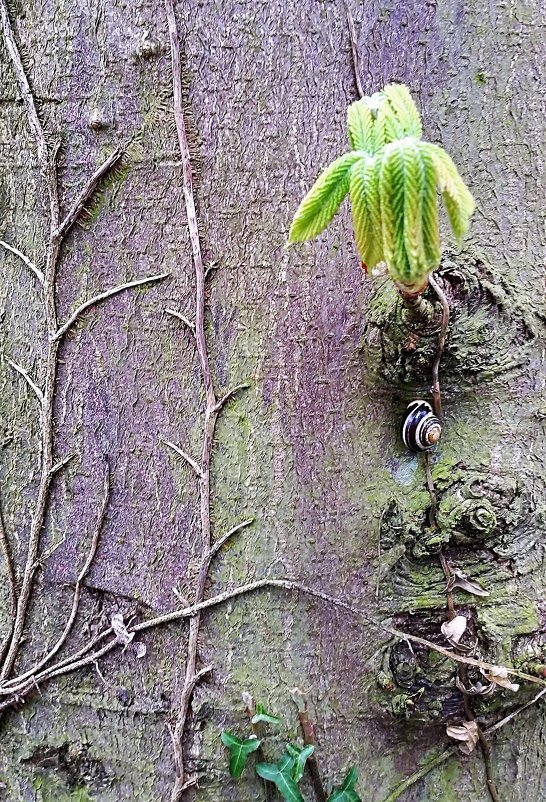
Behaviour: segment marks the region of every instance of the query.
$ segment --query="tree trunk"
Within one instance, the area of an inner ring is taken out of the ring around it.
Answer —
[[[428,396],[437,328],[417,334],[406,327],[393,287],[360,271],[346,208],[319,240],[285,251],[287,229],[299,201],[322,167],[345,150],[345,107],[358,97],[345,5],[327,0],[192,0],[175,8],[183,51],[183,77],[201,246],[208,272],[206,334],[217,395],[243,382],[251,383],[220,412],[212,461],[212,529],[214,539],[249,517],[255,521],[229,539],[212,562],[206,596],[265,577],[292,578],[361,609],[366,617],[447,647],[440,633],[447,598],[437,550],[490,592],[483,599],[455,590],[455,608],[467,615],[484,660],[540,674],[542,664],[545,512],[544,223],[544,11],[539,0],[518,3],[388,0],[353,7],[362,84],[368,94],[392,80],[407,82],[422,111],[426,138],[447,148],[476,198],[478,210],[462,254],[448,249],[439,274],[453,310],[441,376],[445,417],[443,437],[432,458],[440,531],[432,531],[423,457],[406,452],[397,431],[408,400]],[[192,601],[200,553],[199,484],[188,465],[163,443],[168,440],[196,457],[201,451],[205,397],[193,335],[167,308],[194,319],[195,283],[183,190],[183,170],[174,126],[169,40],[164,4],[160,0],[14,3],[10,20],[50,147],[62,137],[59,161],[61,220],[96,167],[119,146],[128,155],[62,246],[55,286],[60,324],[83,302],[110,287],[167,272],[168,278],[114,295],[85,311],[61,342],[54,407],[55,461],[75,455],[53,478],[30,611],[15,668],[20,675],[52,646],[68,619],[76,579],[98,525],[107,459],[111,479],[106,516],[73,631],[63,649],[74,651],[121,612],[126,625],[183,607],[173,588]],[[200,783],[192,792],[200,802],[264,800],[264,786],[249,768],[239,781],[230,780],[220,732],[246,733],[245,691],[283,719],[264,739],[265,760],[277,760],[286,741],[299,738],[292,688],[304,689],[316,727],[317,758],[328,792],[356,765],[362,799],[381,802],[407,777],[450,744],[445,724],[465,717],[452,663],[322,599],[267,586],[203,613],[197,667],[214,666],[196,687],[184,736],[186,771]],[[169,800],[175,772],[169,726],[174,726],[184,677],[188,626],[181,620],[142,633],[95,664],[48,682],[4,714],[0,727],[0,800]],[[1,509],[20,585],[40,478],[39,401],[7,360],[16,361],[43,388],[48,347],[40,284],[21,259],[1,246]],[[0,237],[43,269],[50,221],[44,177],[5,41],[1,48]],[[540,703],[522,712],[492,738],[492,765],[501,801],[546,800],[546,735]],[[477,749],[469,758],[455,753],[396,799],[489,801],[482,757]],[[523,681],[517,694],[505,690],[472,703],[484,730],[534,696],[541,688]],[[2,560],[2,629],[10,630],[9,588]]]

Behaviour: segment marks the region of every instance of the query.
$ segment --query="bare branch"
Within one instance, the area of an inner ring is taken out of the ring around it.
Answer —
[[[106,461],[103,496],[98,518],[95,527],[86,559],[77,577],[74,592],[71,609],[63,631],[54,645],[35,666],[17,678],[18,683],[23,681],[38,674],[40,670],[52,660],[65,643],[72,630],[78,612],[81,593],[82,584],[88,572],[95,557],[108,506],[110,490],[110,473],[108,464]]]
[[[37,398],[41,405],[43,405],[44,397],[42,391],[31,378],[27,371],[20,365],[9,358],[7,358],[7,361],[10,366],[23,377]]]
[[[101,181],[109,172],[123,158],[123,151],[118,147],[97,169],[92,175],[74,202],[72,207],[60,225],[54,233],[54,237],[58,240],[62,240],[72,228],[96,190]]]
[[[199,477],[202,477],[203,473],[201,468],[197,462],[188,454],[180,448],[170,441],[162,440],[163,443],[184,459],[187,463]]]
[[[358,40],[353,16],[349,4],[349,0],[345,0],[345,8],[349,30],[354,76],[357,89],[360,98],[364,97],[365,93],[363,88],[360,70],[360,58],[358,48]]]
[[[228,401],[232,398],[241,390],[250,388],[251,385],[248,383],[243,383],[236,386],[230,390],[217,402],[213,408],[213,412],[218,413]]]
[[[187,618],[196,619],[204,610],[218,606],[239,596],[249,594],[263,588],[281,588],[292,592],[305,594],[331,604],[352,614],[374,627],[397,638],[424,646],[459,664],[470,665],[487,670],[496,668],[492,664],[473,658],[460,655],[423,638],[399,630],[371,617],[361,609],[336,597],[289,579],[265,578],[231,589],[184,609],[179,609],[128,627],[129,632],[140,632]],[[45,681],[60,675],[70,673],[95,662],[110,651],[120,645],[116,637],[96,652],[90,652],[94,645],[113,633],[111,627],[96,635],[93,640],[77,652],[40,673],[27,682],[15,685],[19,678],[13,680],[0,686],[0,695],[12,695],[12,704]],[[545,694],[546,689],[544,680],[513,668],[507,668],[508,673],[543,687]],[[191,678],[191,682],[201,672],[194,672]],[[542,697],[537,695],[535,701]]]
[[[232,528],[228,531],[213,544],[210,550],[209,555],[209,559],[211,560],[226,542],[236,533],[245,528],[249,526],[254,522],[254,518],[251,518],[240,523]]]
[[[73,453],[59,461],[51,467],[49,475],[52,477],[57,473],[76,457],[76,453]]]
[[[0,550],[3,556],[6,568],[8,589],[10,602],[10,623],[5,637],[0,647],[0,662],[2,661],[10,642],[13,629],[13,622],[15,618],[17,607],[17,590],[15,573],[9,540],[6,533],[2,508],[0,503]]]
[[[441,393],[440,389],[439,372],[440,364],[444,351],[448,325],[449,325],[450,310],[446,296],[432,274],[429,277],[429,283],[440,301],[442,306],[442,317],[438,343],[432,370],[432,390],[435,412],[438,418],[442,418]]]
[[[195,325],[184,315],[174,310],[170,309],[165,309],[166,313],[177,318],[183,322],[187,327],[190,331],[194,339],[196,335],[195,329]]]
[[[22,102],[36,143],[39,159],[44,167],[48,160],[48,151],[44,133],[37,111],[33,94],[26,75],[12,29],[6,0],[0,0],[0,14],[4,35],[4,39],[14,70]]]
[[[26,266],[32,271],[39,281],[42,286],[44,285],[44,274],[35,265],[29,258],[18,249],[2,240],[0,240],[0,246],[1,246],[21,259]]]
[[[160,274],[136,280],[119,285],[109,289],[102,293],[95,296],[82,304],[75,311],[63,325],[58,328],[51,341],[55,342],[61,340],[62,338],[84,312],[93,305],[129,289],[149,283],[156,282],[167,278],[171,273],[166,273]]]

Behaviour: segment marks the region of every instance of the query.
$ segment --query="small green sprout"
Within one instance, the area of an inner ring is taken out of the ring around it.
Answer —
[[[475,208],[475,202],[449,155],[439,146],[422,140],[421,118],[406,85],[391,83],[370,97],[364,97],[349,106],[347,116],[348,139],[352,150],[342,155],[324,170],[299,206],[290,229],[288,243],[302,242],[313,238],[323,231],[331,221],[346,195],[350,196],[356,244],[364,267],[370,269],[384,261],[393,280],[411,292],[421,292],[426,287],[429,274],[439,266],[441,255],[437,202],[437,189],[441,192],[453,234],[459,243],[468,228],[470,218]]]

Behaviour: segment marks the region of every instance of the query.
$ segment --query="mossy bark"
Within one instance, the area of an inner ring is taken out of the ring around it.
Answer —
[[[428,368],[435,341],[433,330],[408,351],[393,288],[365,276],[359,267],[346,209],[317,241],[286,251],[284,245],[292,212],[320,169],[345,150],[345,108],[356,97],[347,21],[342,0],[191,0],[176,9],[184,46],[202,241],[206,259],[218,265],[209,280],[209,346],[219,389],[250,380],[252,388],[227,407],[218,427],[213,489],[214,531],[218,535],[249,516],[256,519],[216,559],[208,593],[265,575],[293,577],[429,636],[443,619],[444,587],[427,524],[428,497],[421,458],[406,453],[397,434],[406,401],[429,390]],[[63,347],[56,410],[59,455],[78,454],[55,484],[44,542],[57,547],[41,571],[20,667],[26,666],[64,622],[74,579],[101,502],[103,453],[112,461],[112,492],[109,513],[74,638],[85,638],[87,625],[118,611],[148,615],[175,607],[174,585],[190,595],[198,517],[195,480],[162,446],[161,437],[198,454],[203,399],[193,342],[163,311],[170,306],[192,315],[193,274],[172,113],[168,34],[160,0],[42,2],[13,5],[12,18],[47,131],[63,133],[62,182],[64,209],[102,157],[130,138],[132,165],[105,193],[88,223],[65,243],[58,285],[60,317],[103,287],[161,270],[173,271],[170,282],[113,299],[88,313]],[[456,596],[456,605],[468,611],[491,661],[520,660],[528,647],[540,653],[544,611],[544,489],[545,433],[543,159],[544,13],[541,2],[376,0],[354,8],[364,89],[373,92],[392,79],[407,82],[423,112],[426,137],[448,149],[479,206],[463,253],[445,259],[442,268],[454,308],[443,372],[445,428],[432,468],[440,495],[443,544],[466,572],[488,586],[487,599]],[[297,737],[297,712],[288,691],[305,688],[317,726],[318,756],[328,789],[355,764],[363,799],[379,802],[445,740],[443,718],[459,708],[447,690],[428,700],[425,721],[408,719],[403,682],[411,691],[417,670],[410,656],[395,652],[397,689],[388,691],[394,652],[381,632],[322,604],[275,591],[238,599],[204,618],[200,658],[215,665],[212,677],[197,689],[187,746],[190,763],[200,774],[199,802],[261,800],[264,789],[249,771],[238,784],[229,781],[221,728],[244,731],[243,691],[249,691],[284,719],[265,744],[267,760],[275,758],[287,736]],[[145,658],[119,650],[98,667],[49,685],[0,724],[0,800],[167,800],[174,770],[168,731],[184,672],[185,626],[148,633]],[[1,236],[40,264],[47,222],[41,176],[5,49],[1,46]],[[38,419],[35,401],[4,361],[0,374],[1,500],[17,563],[21,566],[37,480]],[[533,707],[497,734],[492,761],[502,802],[546,799],[544,711]],[[46,345],[36,284],[19,260],[0,251],[1,350],[38,377]],[[487,802],[483,764],[477,755],[445,762],[401,798],[406,800]],[[484,515],[465,504],[477,489],[495,507],[496,528],[476,534]],[[483,714],[489,722],[528,696],[497,696]],[[426,671],[445,671],[432,660]]]

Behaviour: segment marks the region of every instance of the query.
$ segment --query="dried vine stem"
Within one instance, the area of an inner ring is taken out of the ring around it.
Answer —
[[[56,306],[56,276],[63,242],[74,226],[87,201],[110,170],[119,162],[122,153],[117,150],[93,173],[64,219],[61,218],[57,161],[60,144],[48,145],[43,127],[39,118],[33,94],[25,72],[11,24],[6,0],[0,0],[0,16],[3,34],[28,122],[34,138],[39,164],[49,203],[49,231],[45,251],[45,267],[43,272],[18,250],[11,247],[7,247],[22,259],[40,280],[43,292],[45,327],[48,337],[48,343],[44,366],[43,391],[31,379],[27,372],[15,363],[10,363],[26,380],[40,402],[40,474],[36,500],[30,523],[26,558],[6,650],[3,656],[0,673],[0,682],[9,679],[19,651],[34,583],[34,577],[40,562],[40,541],[47,511],[52,481],[55,475],[69,458],[54,463],[54,407],[59,349],[64,335],[82,312],[92,303],[146,281],[156,281],[166,276],[157,276],[124,285],[101,295],[79,308],[59,330]],[[65,630],[60,639],[61,643],[55,653],[62,647],[69,633]],[[77,585],[77,597],[79,602],[81,579]],[[71,611],[69,622],[77,614]]]
[[[173,84],[174,113],[179,147],[183,166],[183,189],[195,274],[195,323],[190,322],[184,315],[169,310],[169,314],[173,314],[184,322],[195,338],[205,393],[204,425],[200,459],[199,463],[179,448],[169,443],[170,447],[179,453],[193,469],[198,476],[201,541],[200,564],[194,592],[194,600],[196,605],[204,600],[205,588],[212,557],[217,552],[212,543],[211,516],[211,462],[215,429],[218,417],[224,405],[243,385],[235,388],[218,400],[213,384],[205,333],[205,271],[201,251],[194,195],[190,151],[184,118],[180,44],[174,8],[172,0],[165,0],[165,4],[170,38]],[[198,638],[201,620],[199,613],[190,620],[184,681],[180,697],[177,718],[172,734],[176,775],[171,794],[171,802],[179,802],[188,781],[185,770],[183,742],[193,691],[202,673],[196,670],[198,655]]]
[[[443,291],[432,274],[429,277],[429,283],[440,301],[442,308],[442,317],[436,352],[432,370],[432,393],[435,412],[438,418],[442,419],[442,413],[441,394],[439,376],[440,363],[443,355],[449,322],[450,312],[449,304]]]
[[[214,608],[240,596],[249,594],[265,588],[276,588],[306,595],[323,601],[346,611],[382,632],[389,634],[398,639],[410,642],[432,650],[446,658],[462,665],[468,665],[489,671],[497,667],[487,662],[459,654],[428,640],[390,626],[372,617],[363,610],[346,601],[293,580],[276,578],[265,578],[228,590],[185,608],[179,609],[127,627],[129,633],[139,633],[180,620],[197,618],[205,610]],[[57,676],[68,674],[88,665],[96,664],[101,658],[123,643],[116,637],[94,652],[92,650],[96,645],[114,634],[112,627],[108,627],[90,640],[85,646],[26,681],[17,684],[15,679],[8,685],[4,683],[0,685],[0,696],[7,696],[6,702],[0,703],[0,710],[15,705],[23,700],[45,682]],[[540,686],[546,690],[546,681],[540,678],[513,668],[507,668],[508,674]]]
[[[440,365],[444,350],[449,322],[450,311],[447,298],[431,273],[429,277],[429,283],[442,305],[442,317],[437,347],[432,370],[432,391],[435,414],[441,419],[442,415],[441,392],[439,374]],[[476,721],[468,694],[462,691],[466,719],[475,723],[483,757],[486,775],[486,786],[493,802],[500,802],[495,781],[493,777],[490,746],[481,727]],[[429,452],[425,452],[425,468],[428,488],[431,499],[431,525],[437,529],[436,513],[437,503],[431,468]],[[440,548],[439,557],[440,563],[449,588],[451,572],[443,551]],[[448,619],[452,620],[457,616],[451,591],[446,589]],[[468,687],[467,666],[460,664],[458,669],[462,687]]]
[[[354,20],[349,4],[349,0],[344,0],[345,9],[349,31],[353,69],[356,87],[360,98],[365,96],[364,88],[363,88],[360,70],[360,59],[358,47],[358,42]]]

